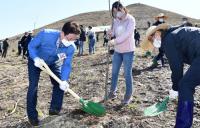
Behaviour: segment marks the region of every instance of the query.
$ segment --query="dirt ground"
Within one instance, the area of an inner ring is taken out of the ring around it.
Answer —
[[[120,107],[120,103],[123,98],[125,90],[125,82],[123,74],[123,67],[121,68],[119,76],[117,98],[113,101],[103,103],[107,111],[106,115],[102,117],[98,117],[92,116],[80,110],[80,105],[70,94],[66,93],[64,97],[63,108],[60,116],[49,116],[48,111],[51,95],[52,88],[48,74],[42,73],[39,84],[38,99],[38,103],[37,107],[42,123],[40,127],[65,128],[72,128],[79,127],[84,128],[88,127],[95,128],[122,128],[126,127],[131,128],[172,128],[175,123],[175,119],[177,100],[171,100],[169,101],[167,110],[159,115],[154,117],[145,117],[143,114],[143,110],[147,107],[155,103],[163,100],[168,94],[168,92],[171,88],[171,81],[170,76],[171,72],[168,63],[165,67],[157,66],[159,67],[152,70],[147,68],[152,59],[151,57],[147,58],[143,57],[138,49],[135,54],[133,69],[133,85],[134,90],[133,97],[133,101],[128,106]],[[19,57],[16,56],[16,49],[14,50],[10,49],[7,59],[0,58],[0,127],[9,127],[26,128],[31,127],[27,121],[26,108],[26,95],[28,86],[27,65],[27,60],[23,60],[21,56]],[[73,62],[73,68],[70,80],[70,88],[84,99],[96,101],[101,101],[103,98],[105,93],[106,61],[106,55],[107,49],[103,46],[101,41],[96,44],[96,53],[91,55],[87,55],[88,52],[86,47],[84,56],[77,56],[76,52]],[[198,88],[195,95],[195,104],[193,128],[200,128],[200,100],[199,102],[200,92]],[[110,87],[111,73],[112,66],[110,63],[109,68],[109,83],[108,87]],[[85,47],[88,46],[86,42]],[[110,62],[111,64],[111,57]]]

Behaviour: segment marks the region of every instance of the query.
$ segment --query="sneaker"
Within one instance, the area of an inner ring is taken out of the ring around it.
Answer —
[[[131,104],[132,98],[128,98],[130,99],[125,99],[121,101],[121,104],[124,105],[128,105],[130,102]]]
[[[108,96],[108,101],[109,99],[113,100],[117,98],[116,94],[111,92],[110,92]]]
[[[59,112],[61,111],[50,109],[49,111],[49,115],[59,115]]]
[[[29,123],[33,126],[38,126],[39,124],[39,120],[37,119],[29,119]]]

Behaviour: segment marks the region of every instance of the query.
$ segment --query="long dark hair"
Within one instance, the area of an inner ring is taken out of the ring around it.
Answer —
[[[114,8],[116,8],[119,12],[121,8],[122,9],[123,9],[127,15],[128,11],[126,8],[127,7],[124,7],[120,1],[117,1],[113,3],[112,6],[112,17],[115,18],[115,16],[113,12]]]

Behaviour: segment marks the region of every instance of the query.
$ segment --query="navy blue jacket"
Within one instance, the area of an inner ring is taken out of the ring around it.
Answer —
[[[86,41],[86,32],[82,29],[81,28],[80,41]]]
[[[181,79],[183,76],[183,67],[184,63],[189,64],[189,65],[192,64],[193,60],[197,58],[199,58],[200,60],[200,28],[190,27],[172,27],[167,30],[167,32],[163,35],[162,39],[162,43],[161,47],[165,52],[169,62],[170,67],[172,71],[172,76],[171,76],[173,84],[173,86],[172,86],[174,90],[177,90],[178,84]]]

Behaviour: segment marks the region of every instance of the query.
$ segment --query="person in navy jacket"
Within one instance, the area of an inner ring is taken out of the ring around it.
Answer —
[[[172,72],[171,78],[173,83],[172,88],[174,91],[178,91],[178,107],[176,117],[176,121],[175,128],[188,128],[192,127],[193,117],[194,96],[193,96],[195,92],[195,88],[199,85],[200,85],[200,28],[192,27],[182,27],[180,26],[172,27],[166,24],[162,24],[158,26],[153,26],[148,29],[146,35],[147,33],[147,36],[143,43],[143,47],[144,49],[145,47],[144,46],[151,46],[146,44],[150,43],[153,44],[156,48],[161,47],[165,52],[169,62],[170,68]],[[184,64],[186,64],[190,65],[190,66],[186,72],[183,71]]]
[[[43,62],[47,63],[47,64],[55,75],[59,77],[62,81],[63,82],[59,85],[54,79],[50,77],[51,82],[53,86],[52,97],[49,111],[49,115],[58,115],[61,109],[63,100],[64,91],[66,91],[67,90],[69,86],[68,82],[71,70],[71,64],[75,49],[74,40],[77,39],[80,33],[80,29],[78,24],[74,22],[70,21],[66,22],[62,28],[62,31],[55,30],[51,29],[45,29],[40,31],[29,44],[28,46],[29,52],[28,64],[29,84],[27,95],[27,110],[28,118],[30,123],[35,126],[39,124],[38,115],[38,113],[36,109],[37,101],[37,95],[38,83],[40,75],[41,69],[39,68],[43,66]]]

